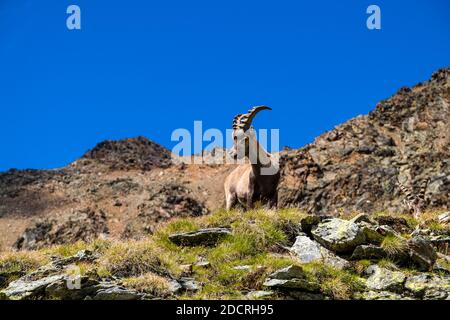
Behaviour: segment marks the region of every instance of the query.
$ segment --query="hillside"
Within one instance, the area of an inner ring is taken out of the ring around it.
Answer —
[[[247,212],[219,210],[212,214],[194,218],[176,218],[160,226],[154,234],[141,240],[124,240],[98,239],[93,241],[48,247],[35,251],[4,252],[0,254],[0,299],[72,299],[105,300],[178,299],[350,299],[377,300],[448,299],[450,295],[450,260],[447,247],[442,240],[448,241],[450,215],[428,212],[419,220],[412,219],[409,215],[393,217],[389,215],[364,215],[348,216],[344,219],[320,217],[303,213],[297,209],[263,210],[259,209]]]
[[[275,210],[258,209],[248,212],[223,210],[223,181],[234,166],[215,164],[192,165],[172,161],[169,150],[143,137],[100,143],[77,160],[62,168],[53,170],[10,170],[0,174],[0,278],[0,299],[182,299],[227,298],[256,299],[270,298],[291,299],[448,299],[450,295],[450,262],[448,247],[450,240],[450,111],[450,67],[435,72],[430,79],[411,88],[402,88],[390,98],[381,102],[368,115],[356,117],[319,136],[311,143],[299,149],[288,149],[281,152],[281,181],[279,187],[279,208]],[[427,178],[426,207],[421,217],[415,219],[407,212],[397,180],[417,190]],[[80,281],[78,290],[67,290],[66,282],[75,280]]]
[[[104,232],[112,236],[137,237],[152,232],[156,223],[174,216],[194,216],[221,208],[223,195],[220,182],[233,167],[216,165],[188,166],[173,165],[170,160],[170,151],[142,137],[119,141],[107,141],[100,143],[75,162],[61,169],[44,171],[40,170],[10,171],[0,175],[0,229],[9,231],[1,233],[3,245],[10,246],[18,240],[25,247],[34,247],[19,239],[26,228],[38,223],[27,237],[38,238],[44,235],[35,234],[51,228],[62,236],[54,237],[53,243],[95,237]],[[412,88],[403,88],[390,99],[380,102],[369,115],[355,118],[318,137],[314,142],[300,149],[282,152],[283,177],[280,187],[280,203],[282,207],[295,206],[314,214],[338,215],[343,212],[359,211],[370,212],[383,211],[400,212],[404,210],[396,183],[397,178],[416,187],[426,177],[432,178],[428,187],[429,208],[448,208],[450,187],[449,168],[449,69],[443,69],[433,74],[431,79]],[[57,230],[67,228],[65,220],[81,220],[90,231],[72,235]],[[178,203],[167,203],[173,195]],[[103,219],[94,219],[95,214],[103,215]],[[212,177],[210,181],[201,178],[204,176]]]
[[[34,248],[52,243],[61,243],[78,239],[86,240],[105,235],[118,238],[139,237],[152,233],[157,224],[174,216],[196,216],[211,212],[223,206],[222,182],[233,165],[176,165],[171,162],[170,151],[142,137],[123,140],[101,142],[79,159],[63,168],[52,170],[12,170],[0,174],[0,242],[7,247]],[[396,183],[397,179],[416,188],[424,178],[431,178],[427,189],[428,209],[448,209],[450,205],[450,166],[449,162],[450,130],[450,68],[445,68],[433,73],[432,78],[411,88],[402,88],[392,97],[379,103],[369,115],[356,117],[319,136],[314,142],[299,149],[288,150],[281,152],[282,180],[279,187],[280,207],[296,207],[313,214],[337,216],[348,212],[404,212],[401,194]]]

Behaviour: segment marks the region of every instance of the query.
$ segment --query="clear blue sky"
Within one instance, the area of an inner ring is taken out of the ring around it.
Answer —
[[[117,139],[143,135],[169,148],[175,144],[169,140],[175,128],[193,128],[193,120],[202,120],[205,128],[229,129],[233,116],[254,105],[263,104],[273,107],[273,111],[261,113],[255,121],[256,128],[280,128],[281,146],[301,147],[319,134],[357,115],[369,112],[379,100],[387,98],[404,85],[410,86],[429,77],[434,70],[450,65],[450,2],[433,0],[316,1],[172,0],[157,1],[53,0],[30,1],[20,0],[0,0],[0,171],[12,168],[53,168],[66,165],[104,139]],[[82,31],[69,31],[66,27],[66,8],[71,4],[79,5],[82,12]],[[382,28],[379,32],[366,29],[366,9],[372,3],[381,7]]]

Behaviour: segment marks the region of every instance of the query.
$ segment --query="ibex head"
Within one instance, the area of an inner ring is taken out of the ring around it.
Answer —
[[[236,115],[233,120],[233,133],[232,131],[233,145],[229,152],[230,157],[235,160],[245,158],[249,153],[249,141],[256,141],[250,138],[255,137],[255,132],[251,127],[252,121],[255,116],[259,111],[264,110],[273,110],[269,107],[265,106],[256,106],[249,110],[248,113]]]

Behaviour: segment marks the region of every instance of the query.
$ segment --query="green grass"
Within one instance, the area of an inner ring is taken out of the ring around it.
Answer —
[[[166,275],[170,274],[175,275],[181,273],[174,254],[165,250],[159,246],[151,239],[147,239],[139,241],[130,240],[113,243],[104,253],[99,262],[100,266],[113,275],[119,277],[124,277],[139,276],[149,272],[153,272],[162,275]]]
[[[32,252],[9,252],[0,255],[0,272],[6,271],[29,272],[49,262],[49,256],[69,257],[84,249],[93,251],[100,256],[98,260],[92,263],[85,262],[77,264],[82,274],[95,274],[102,278],[112,276],[116,277],[125,286],[153,296],[168,298],[174,298],[170,295],[168,279],[172,277],[189,276],[201,284],[201,290],[194,292],[185,292],[175,298],[180,299],[244,299],[249,291],[264,290],[263,283],[268,275],[281,268],[298,263],[290,255],[279,248],[289,245],[292,234],[296,234],[301,220],[308,215],[297,209],[266,210],[257,209],[246,212],[236,210],[228,211],[221,209],[212,214],[194,218],[175,219],[160,225],[153,235],[141,240],[97,240],[89,243],[79,242],[71,244],[55,246]],[[337,270],[322,263],[313,263],[302,265],[309,280],[317,283],[322,293],[333,299],[351,299],[355,293],[361,291],[364,285],[362,277],[367,267],[375,262],[367,260],[353,262],[353,268],[349,270]],[[208,227],[231,227],[232,234],[224,238],[215,246],[202,246],[190,247],[179,246],[169,241],[169,234],[192,231]],[[381,245],[389,254],[389,259],[379,260],[378,265],[394,270],[398,268],[393,261],[395,256],[402,253],[406,248],[405,239],[393,236],[386,236]],[[198,261],[209,261],[209,266],[195,266]],[[193,265],[191,273],[183,269],[182,265]],[[411,219],[406,221],[412,226],[420,222]],[[237,266],[250,266],[245,269],[236,269]],[[347,214],[350,219],[355,214]]]
[[[26,273],[31,272],[43,265],[45,265],[49,261],[47,257],[41,253],[36,251],[22,251],[18,252],[4,252],[0,253],[0,274],[6,278],[6,284],[17,279],[21,276]]]
[[[333,299],[344,300],[351,299],[354,293],[364,290],[364,280],[356,274],[348,270],[339,270],[325,264],[316,262],[314,263],[310,263],[302,266],[309,275],[312,281],[315,281],[319,283],[321,290],[323,294],[332,298]]]
[[[394,257],[405,252],[407,248],[407,244],[405,239],[398,237],[394,235],[387,235],[383,240],[381,244],[381,246],[386,252],[390,257]]]

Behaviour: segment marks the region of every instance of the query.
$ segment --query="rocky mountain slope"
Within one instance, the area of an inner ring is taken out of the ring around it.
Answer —
[[[261,209],[246,212],[219,210],[212,214],[193,218],[178,218],[163,224],[150,236],[138,241],[105,239],[48,247],[38,251],[0,252],[0,299],[64,299],[125,300],[158,299],[327,299],[400,300],[427,299],[438,300],[450,299],[450,261],[448,247],[441,247],[438,235],[449,234],[450,212],[439,215],[428,213],[418,221],[407,215],[400,217],[361,214],[344,219],[305,214],[298,209],[265,210]]]
[[[233,165],[193,165],[173,164],[170,159],[170,151],[142,137],[117,141],[107,141],[100,143],[79,159],[63,168],[52,170],[12,170],[0,174],[0,242],[3,247],[15,247],[21,249],[34,249],[53,244],[99,238],[138,238],[153,233],[158,224],[174,217],[192,217],[208,214],[223,206],[222,181],[232,169]],[[450,67],[435,72],[430,80],[410,88],[401,88],[397,94],[382,102],[368,115],[355,118],[318,137],[314,142],[300,149],[283,151],[281,155],[282,167],[282,180],[279,187],[280,207],[297,207],[311,214],[338,216],[353,212],[375,213],[381,211],[402,213],[405,209],[401,202],[402,196],[396,183],[397,179],[416,188],[425,177],[431,179],[427,189],[427,210],[445,210],[450,208],[450,125]]]
[[[281,206],[294,205],[313,213],[330,214],[353,211],[374,212],[379,211],[402,212],[404,209],[401,203],[402,196],[397,184],[397,180],[416,189],[424,179],[431,178],[427,190],[428,208],[450,208],[450,69],[446,68],[435,72],[429,81],[417,85],[412,88],[402,88],[392,97],[379,103],[374,110],[367,115],[354,118],[321,135],[312,143],[300,149],[287,152],[283,156],[284,163],[283,178],[280,188]]]

